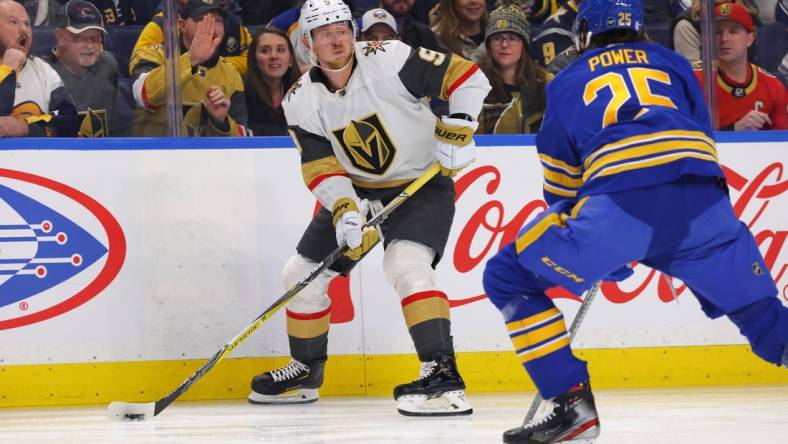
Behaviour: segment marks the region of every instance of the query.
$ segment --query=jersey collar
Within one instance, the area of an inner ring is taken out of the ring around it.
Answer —
[[[726,75],[722,70],[718,70],[717,83],[724,91],[738,98],[744,97],[752,92],[757,87],[757,77],[756,73],[757,68],[753,64],[748,64],[747,75],[744,82],[740,83],[736,82]]]

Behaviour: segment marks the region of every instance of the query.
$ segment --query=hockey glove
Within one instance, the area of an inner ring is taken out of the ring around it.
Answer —
[[[340,198],[334,204],[332,212],[332,218],[336,231],[336,238],[338,245],[346,243],[349,248],[344,254],[352,260],[358,260],[370,249],[376,244],[379,239],[379,232],[373,227],[369,227],[362,229],[365,217],[361,215],[367,212],[367,201],[361,201],[361,210],[353,198]]]
[[[467,120],[460,118],[453,118],[444,116],[436,121],[435,136],[438,140],[436,145],[435,156],[441,165],[441,174],[445,176],[453,177],[463,168],[472,163],[475,159],[475,143],[473,139],[473,135],[478,126],[478,122]]]

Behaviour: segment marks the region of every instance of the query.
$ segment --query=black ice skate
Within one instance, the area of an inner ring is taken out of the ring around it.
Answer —
[[[251,384],[252,391],[248,397],[248,401],[253,404],[298,404],[314,402],[319,398],[318,389],[323,383],[325,361],[314,361],[306,364],[293,359],[286,366],[254,377]]]
[[[472,413],[472,408],[465,397],[465,385],[457,369],[454,355],[447,353],[435,353],[430,361],[422,362],[420,370],[420,378],[410,383],[399,385],[394,390],[394,397],[397,402],[398,411],[402,414],[408,416],[444,416],[467,415]]]
[[[569,391],[552,399],[543,401],[544,415],[524,426],[505,431],[502,438],[505,443],[518,443],[533,444],[552,443],[570,441],[587,441],[598,437],[600,432],[600,425],[590,384],[586,382],[572,387]]]

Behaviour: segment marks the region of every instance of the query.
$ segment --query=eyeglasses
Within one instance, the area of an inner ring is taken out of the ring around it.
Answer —
[[[490,42],[494,44],[500,45],[507,41],[508,44],[519,43],[523,41],[522,37],[516,34],[510,33],[498,33],[490,37]]]

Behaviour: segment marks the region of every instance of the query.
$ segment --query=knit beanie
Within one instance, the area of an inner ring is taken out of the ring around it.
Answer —
[[[528,45],[530,42],[530,25],[525,15],[522,11],[521,2],[518,0],[498,0],[495,8],[490,14],[485,30],[485,39],[488,40],[494,34],[504,32],[509,32],[519,34]]]

